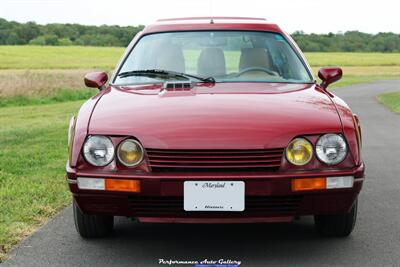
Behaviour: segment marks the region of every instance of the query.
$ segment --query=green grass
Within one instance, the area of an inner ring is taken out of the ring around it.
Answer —
[[[400,77],[399,76],[387,75],[381,75],[361,76],[357,76],[347,75],[342,78],[342,79],[335,83],[334,83],[328,87],[331,88],[338,88],[357,84],[370,83],[376,81],[383,80],[387,80],[400,79]]]
[[[65,47],[59,46],[0,46],[0,69],[102,69],[106,70],[113,69],[122,55],[124,49],[119,47],[93,47],[69,46]]]
[[[311,66],[400,66],[400,53],[354,53],[334,52],[326,53],[316,52],[311,53],[304,53],[309,62]]]
[[[62,89],[53,92],[49,95],[40,95],[27,96],[23,95],[10,97],[0,97],[0,107],[20,106],[37,105],[49,104],[87,99],[94,95],[97,92],[93,89],[84,88],[80,90]]]
[[[378,98],[379,102],[380,102],[387,107],[392,111],[398,113],[400,113],[400,92],[393,92],[391,93],[387,93],[379,95]]]
[[[78,109],[82,101],[23,107],[13,107],[1,108],[0,123],[0,144],[1,150],[0,159],[0,261],[5,258],[5,253],[15,244],[28,235],[63,207],[69,204],[71,199],[65,180],[65,165],[67,158],[67,130],[69,119]]]

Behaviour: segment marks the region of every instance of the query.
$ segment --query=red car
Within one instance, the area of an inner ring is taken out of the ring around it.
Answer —
[[[323,83],[317,83],[305,58],[293,40],[277,26],[262,19],[217,17],[219,18],[189,18],[161,20],[147,27],[132,40],[110,80],[104,72],[89,73],[85,77],[85,84],[89,87],[99,88],[100,92],[82,106],[77,116],[71,119],[69,130],[69,160],[66,167],[67,181],[73,196],[73,206],[76,228],[80,235],[87,238],[104,236],[112,232],[114,216],[128,216],[143,222],[194,223],[245,223],[288,222],[299,216],[314,215],[316,228],[321,234],[333,236],[348,236],[352,231],[356,222],[357,198],[364,180],[364,164],[361,158],[361,135],[359,121],[343,100],[328,91],[326,86],[342,78],[341,68],[322,68],[318,75]]]

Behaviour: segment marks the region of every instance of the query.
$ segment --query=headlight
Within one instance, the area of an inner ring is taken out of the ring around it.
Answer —
[[[303,138],[296,138],[290,142],[286,150],[286,157],[289,162],[295,165],[301,166],[306,164],[312,159],[313,153],[313,148],[310,142],[307,140]]]
[[[121,143],[118,148],[117,155],[120,162],[124,165],[130,167],[136,166],[141,163],[143,159],[144,153],[143,147],[141,146],[139,142],[133,139],[127,139],[122,142]]]
[[[113,160],[114,156],[114,148],[113,144],[109,138],[104,136],[89,136],[85,142],[83,149],[83,154],[86,160],[91,164],[95,166],[105,166],[109,164]]]
[[[316,147],[316,152],[318,159],[325,163],[329,165],[334,165],[339,163],[343,161],[347,154],[347,145],[344,139],[341,135],[335,134],[326,134],[321,136],[317,142]]]

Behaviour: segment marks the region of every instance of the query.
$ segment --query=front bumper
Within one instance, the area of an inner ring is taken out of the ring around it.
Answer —
[[[164,174],[134,174],[126,172],[110,173],[102,173],[78,171],[67,166],[67,182],[75,200],[82,211],[88,214],[106,214],[110,215],[134,217],[144,222],[174,222],[197,223],[236,223],[259,222],[289,221],[297,216],[321,214],[336,214],[345,213],[350,210],[362,187],[364,179],[364,164],[355,168],[346,170],[307,172],[281,172],[265,174],[255,173],[202,173],[198,174],[188,173]],[[187,212],[183,210],[183,183],[190,180],[227,180],[231,181],[238,180],[245,182],[245,212]],[[114,178],[127,179],[139,179],[141,183],[141,193],[112,192],[89,190],[80,190],[76,183],[76,177]],[[353,188],[292,192],[291,187],[291,179],[296,178],[309,178],[323,176],[354,176],[354,184]]]

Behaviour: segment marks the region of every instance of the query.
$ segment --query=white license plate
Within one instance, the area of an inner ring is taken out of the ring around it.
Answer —
[[[245,208],[245,183],[242,181],[186,181],[184,184],[184,211],[243,211]]]

